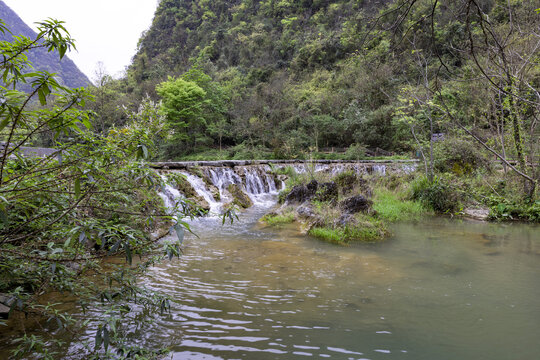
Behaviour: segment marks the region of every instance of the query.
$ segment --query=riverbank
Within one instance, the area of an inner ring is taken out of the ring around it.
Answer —
[[[327,173],[297,174],[290,174],[286,187],[280,194],[278,207],[260,220],[267,225],[277,226],[287,223],[297,223],[301,232],[336,244],[345,245],[355,241],[372,242],[383,240],[389,233],[388,227],[391,222],[417,219],[433,212],[418,201],[408,200],[409,184],[415,175],[409,173],[393,174],[390,179],[379,175],[362,175],[350,170],[333,175]]]

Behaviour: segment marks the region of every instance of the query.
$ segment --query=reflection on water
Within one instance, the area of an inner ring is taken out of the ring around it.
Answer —
[[[186,238],[185,255],[179,260],[164,263],[153,269],[143,283],[149,287],[166,293],[176,300],[169,315],[133,329],[130,335],[141,345],[155,348],[170,347],[172,359],[293,359],[310,358],[354,359],[475,360],[479,359],[506,360],[536,359],[540,351],[540,233],[538,226],[489,224],[443,219],[427,219],[421,223],[393,225],[393,237],[378,244],[358,244],[348,247],[340,247],[300,235],[293,225],[278,229],[264,227],[256,222],[266,209],[254,208],[241,215],[239,222],[223,227],[217,218],[198,220],[192,225],[199,238]],[[78,346],[75,341],[69,352],[75,355]],[[81,336],[92,340],[92,332]]]
[[[394,225],[392,238],[382,244],[339,247],[299,235],[294,227],[265,228],[255,222],[263,210],[252,209],[241,217],[241,222],[222,228],[216,220],[202,220],[193,225],[200,239],[190,239],[182,261],[164,263],[152,271],[144,284],[169,294],[178,301],[169,318],[159,320],[148,332],[154,334],[150,342],[173,348],[173,359],[286,359],[310,357],[344,359],[533,359],[540,353],[540,305],[540,239],[537,227],[522,225],[495,225],[434,219],[422,223]]]

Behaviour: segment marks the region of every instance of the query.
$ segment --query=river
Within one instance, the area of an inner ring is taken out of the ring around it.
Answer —
[[[355,359],[462,359],[516,360],[537,358],[540,348],[540,235],[539,226],[519,224],[491,224],[442,218],[429,218],[417,223],[394,224],[391,238],[377,244],[358,244],[348,247],[335,246],[298,233],[293,225],[277,228],[264,227],[256,222],[268,209],[255,207],[243,213],[235,224],[222,227],[221,222],[211,218],[196,221],[192,227],[199,237],[187,238],[184,256],[179,260],[164,263],[154,268],[143,282],[147,286],[166,293],[175,299],[170,316],[162,317],[141,332],[141,340],[152,346],[170,347],[172,359],[295,359],[310,358]]]

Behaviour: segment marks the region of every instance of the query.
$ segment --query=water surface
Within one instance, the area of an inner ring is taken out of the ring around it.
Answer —
[[[231,226],[221,227],[221,222],[213,219],[198,220],[193,226],[199,238],[187,238],[185,254],[180,261],[166,262],[153,269],[144,282],[148,286],[166,293],[175,299],[170,316],[160,319],[140,334],[150,346],[170,346],[173,359],[291,359],[310,358],[355,359],[515,359],[535,359],[540,352],[540,234],[539,227],[519,224],[503,225],[435,218],[416,223],[398,224],[392,227],[393,236],[380,244],[358,244],[348,247],[335,246],[299,234],[294,225],[279,229],[262,227],[257,221],[266,209],[252,208],[242,215],[240,221]]]

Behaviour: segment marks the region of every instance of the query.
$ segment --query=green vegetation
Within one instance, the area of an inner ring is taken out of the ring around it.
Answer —
[[[91,106],[108,129],[115,115],[118,124],[126,121],[110,104],[134,106],[147,94],[154,100],[163,100],[162,112],[169,117],[167,131],[158,140],[159,158],[188,160],[280,158],[299,159],[360,159],[376,156],[406,158],[413,154],[421,159],[427,184],[419,184],[413,196],[438,212],[456,213],[468,205],[495,208],[500,203],[531,210],[537,200],[536,185],[540,172],[538,164],[538,82],[540,71],[534,56],[538,35],[534,32],[540,21],[534,0],[509,3],[499,0],[480,3],[470,0],[436,2],[405,0],[387,1],[380,5],[350,0],[294,2],[290,1],[244,0],[233,1],[164,0],[159,3],[152,26],[145,34],[126,77],[93,89],[100,101],[100,107]],[[200,89],[198,97],[172,101],[171,87],[187,89]],[[475,180],[478,175],[488,176],[491,187]],[[494,185],[501,182],[509,184],[502,193]]]
[[[281,214],[270,213],[262,217],[261,220],[264,223],[268,225],[275,226],[292,223],[295,219],[295,215],[293,211],[289,211]]]
[[[98,68],[95,88],[72,90],[45,71],[33,71],[31,50],[63,55],[75,45],[60,21],[49,20],[40,24],[38,35],[12,37],[4,23],[0,21],[1,48],[0,133],[5,144],[0,153],[0,292],[8,295],[12,310],[49,320],[49,333],[78,325],[55,306],[42,304],[36,294],[53,291],[72,294],[83,308],[97,305],[106,316],[84,325],[96,334],[94,344],[83,344],[93,357],[158,356],[143,349],[134,349],[120,324],[136,320],[139,315],[170,308],[170,299],[138,287],[136,277],[157,261],[179,255],[185,227],[181,217],[190,216],[193,207],[179,203],[179,220],[165,212],[155,193],[165,184],[145,163],[152,159],[362,159],[368,157],[406,158],[413,154],[422,161],[417,174],[366,180],[349,171],[333,178],[316,175],[314,163],[308,161],[306,174],[297,175],[288,168],[273,171],[290,178],[280,200],[302,203],[297,209],[264,218],[269,225],[301,220],[311,235],[333,242],[375,241],[386,236],[386,222],[415,219],[427,213],[460,214],[468,207],[490,208],[492,219],[540,221],[540,201],[538,196],[539,164],[540,63],[538,57],[540,16],[537,1],[401,0],[379,2],[350,0],[319,1],[263,0],[160,0],[151,28],[144,34],[125,77],[115,80]],[[33,144],[57,148],[59,153],[36,159],[21,157],[17,150]],[[17,353],[20,358],[41,347],[50,339],[23,337]],[[250,199],[237,187],[229,187],[238,206],[250,207]],[[163,244],[149,233],[167,234],[173,224],[179,239]],[[115,255],[125,258],[125,264],[105,265],[103,260]],[[189,192],[181,177],[169,180]]]
[[[36,39],[20,37],[12,41],[0,43],[4,55],[0,65],[6,84],[0,87],[0,131],[5,144],[0,151],[0,295],[10,308],[10,318],[26,317],[47,329],[42,337],[22,336],[12,358],[26,358],[38,352],[47,358],[62,358],[66,349],[54,340],[55,333],[86,331],[96,333],[93,344],[78,344],[86,349],[88,358],[129,358],[131,353],[152,358],[162,353],[139,348],[132,343],[124,325],[136,321],[146,314],[164,312],[170,308],[170,299],[137,285],[137,278],[158,261],[179,256],[186,224],[180,219],[192,215],[182,203],[174,212],[178,220],[165,210],[157,192],[164,185],[157,173],[148,167],[146,160],[158,151],[152,140],[163,130],[165,121],[159,112],[159,105],[145,98],[136,112],[127,112],[125,126],[111,127],[105,134],[91,130],[91,113],[83,109],[89,96],[85,89],[71,89],[60,85],[51,74],[43,71],[25,72],[20,70],[32,66],[25,53],[35,47],[46,47],[61,58],[74,44],[61,22],[48,20],[40,24]],[[75,304],[85,310],[98,311],[102,316],[81,322],[74,318],[59,304],[49,304],[41,296],[56,292],[77,300]],[[51,140],[58,152],[40,157],[25,157],[20,154],[20,147]],[[174,240],[159,241],[171,232],[171,225],[178,236]],[[32,89],[27,93],[18,90],[20,83]],[[0,33],[8,30],[0,21]],[[5,320],[0,320],[0,326],[6,326]],[[106,259],[118,259],[109,263]]]
[[[344,245],[357,241],[366,242],[372,242],[382,240],[388,233],[387,224],[391,222],[418,219],[431,212],[418,201],[410,199],[409,181],[413,175],[393,175],[385,177],[373,176],[366,178],[360,176],[352,170],[342,172],[333,177],[321,172],[309,172],[302,174],[296,174],[292,168],[278,169],[288,176],[285,189],[280,193],[279,202],[283,204],[279,209],[263,217],[261,221],[269,225],[276,225],[297,221],[303,229],[313,236],[334,243]],[[375,190],[370,186],[375,184]]]
[[[329,227],[314,227],[309,230],[309,234],[313,236],[329,242],[341,245],[346,245],[353,241],[370,242],[381,241],[388,233],[388,231],[383,223],[372,217],[365,217],[360,223],[354,226],[336,227],[335,228]]]
[[[23,70],[23,72],[42,71],[47,71],[55,74],[61,84],[73,88],[87,86],[90,82],[86,75],[80,71],[77,67],[67,56],[60,59],[56,56],[48,51],[48,45],[45,43],[38,46],[31,46],[32,48],[23,55],[33,64],[33,69],[28,68]],[[0,32],[0,41],[6,41],[9,43],[15,40],[14,36],[24,36],[24,39],[19,39],[28,44],[27,40],[33,41],[39,36],[12,10],[2,1],[0,4],[0,16],[9,31]],[[19,84],[19,90],[29,91],[30,86],[23,84]],[[1,46],[2,54],[6,54],[7,49]],[[0,84],[6,85],[4,79]]]
[[[376,187],[374,194],[374,203],[373,208],[377,214],[377,218],[392,222],[406,220],[413,220],[418,219],[426,214],[426,208],[419,202],[407,199],[404,193],[398,193],[385,189],[377,189]]]

